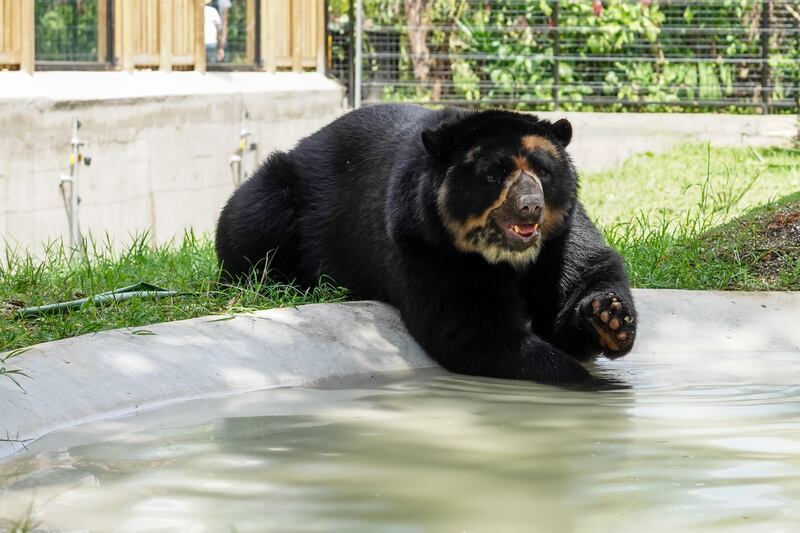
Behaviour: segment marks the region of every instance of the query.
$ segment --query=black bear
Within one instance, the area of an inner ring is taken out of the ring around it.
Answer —
[[[215,247],[226,279],[234,280],[269,263],[270,275],[308,287],[325,274],[360,298],[381,300],[397,307],[412,336],[444,368],[457,373],[552,383],[578,382],[591,378],[580,362],[601,353],[613,358],[626,354],[634,345],[636,314],[621,256],[607,246],[577,200],[578,178],[566,148],[572,138],[572,127],[565,118],[554,123],[527,114],[505,111],[432,110],[410,105],[379,105],[350,112],[305,139],[289,152],[274,152],[232,196],[219,217]]]

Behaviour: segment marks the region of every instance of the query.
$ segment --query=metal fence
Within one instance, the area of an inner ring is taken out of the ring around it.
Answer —
[[[798,109],[800,94],[800,0],[404,0],[374,0],[365,4],[353,0],[355,14],[330,12],[331,71],[352,89],[358,84],[363,105],[391,100],[449,104],[506,106],[520,109],[643,110],[653,111],[674,110],[698,111],[724,108],[740,112],[786,112]],[[357,7],[363,8],[361,28],[348,23],[358,18]],[[360,36],[362,44],[360,52],[350,44]],[[355,66],[360,57],[360,81]],[[418,9],[406,12],[408,5]]]
[[[35,58],[42,64],[65,62],[92,63],[111,63],[113,59],[108,45],[112,18],[109,16],[113,3],[108,0],[36,0],[34,4],[35,16]]]

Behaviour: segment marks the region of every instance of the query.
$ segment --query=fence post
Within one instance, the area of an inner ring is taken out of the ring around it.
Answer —
[[[108,63],[108,52],[109,47],[108,38],[109,3],[108,0],[99,0],[97,3],[97,61],[103,63]]]
[[[19,6],[21,9],[21,18],[20,16],[21,29],[20,70],[33,75],[35,68],[35,23],[34,2],[31,0],[19,0]]]
[[[290,8],[291,32],[291,52],[292,70],[295,72],[300,72],[303,70],[302,65],[302,43],[303,33],[300,27],[304,18],[304,13],[303,6],[300,0],[292,0]]]
[[[134,69],[134,31],[137,25],[134,18],[137,15],[132,1],[119,1],[122,9],[121,18],[122,25],[120,29],[122,36],[121,42],[122,46],[121,56],[122,58],[122,69],[131,73]]]
[[[264,63],[264,69],[268,72],[275,72],[277,68],[276,48],[277,44],[276,32],[273,30],[278,26],[275,22],[276,16],[277,2],[274,0],[261,0],[261,56]]]
[[[207,69],[207,64],[204,33],[205,13],[205,2],[202,0],[195,0],[194,5],[194,10],[195,22],[194,27],[195,31],[194,40],[195,47],[194,70],[200,73],[205,73]]]
[[[559,67],[560,45],[559,18],[559,4],[560,0],[554,0],[554,5],[552,14],[553,32],[553,70],[552,74],[553,78],[552,97],[554,110],[559,110],[559,88],[560,82]]]
[[[762,63],[761,76],[761,87],[762,109],[763,114],[769,114],[769,106],[770,92],[769,88],[770,80],[769,57],[770,25],[770,0],[762,0],[761,5],[761,14],[759,27],[760,31],[761,59]]]
[[[347,95],[349,107],[354,107],[355,68],[355,60],[354,55],[355,47],[354,43],[355,35],[355,9],[354,2],[350,1],[348,7],[348,35],[347,62],[348,90]]]
[[[327,2],[324,0],[316,0],[316,8],[318,15],[316,32],[317,36],[317,45],[316,49],[317,61],[317,72],[324,74],[327,72],[327,13]]]
[[[174,23],[173,17],[174,15],[172,0],[160,0],[159,5],[158,21],[159,35],[159,71],[172,71],[172,30]]]
[[[257,65],[256,58],[256,51],[257,15],[256,0],[247,0],[246,5],[246,54],[247,62],[253,65]]]
[[[363,16],[363,0],[357,0],[356,5],[355,30],[355,43],[354,60],[355,64],[354,89],[354,99],[353,106],[357,109],[361,107],[362,64],[363,62],[362,58]]]

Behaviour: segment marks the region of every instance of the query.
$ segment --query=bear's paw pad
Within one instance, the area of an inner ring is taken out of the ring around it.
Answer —
[[[612,292],[607,292],[594,295],[586,299],[584,303],[583,315],[595,330],[598,342],[607,356],[611,358],[622,356],[630,350],[633,344],[635,335],[635,317],[630,311],[629,307],[619,296]]]

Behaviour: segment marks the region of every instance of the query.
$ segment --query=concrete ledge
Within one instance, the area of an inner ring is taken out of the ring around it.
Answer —
[[[355,302],[270,310],[232,318],[206,317],[133,329],[116,330],[38,345],[6,366],[23,370],[31,379],[22,378],[24,393],[6,379],[0,380],[0,435],[33,440],[54,430],[94,420],[120,416],[170,403],[287,386],[299,386],[327,378],[429,367],[434,364],[406,332],[394,308],[375,302]],[[655,357],[677,356],[686,361],[686,374],[701,374],[702,367],[726,365],[726,370],[756,380],[751,366],[731,364],[737,353],[751,361],[753,353],[780,352],[788,354],[785,367],[773,370],[790,380],[795,379],[800,366],[800,293],[754,293],[636,290],[640,324],[635,354],[603,365],[612,370],[615,365],[644,366]],[[22,449],[18,443],[0,443],[0,458]]]
[[[273,92],[323,92],[336,91],[341,100],[342,89],[336,82],[317,73],[212,72],[164,72],[147,70],[131,72],[51,71],[37,72],[35,77],[18,71],[0,72],[0,99],[13,103],[26,100],[64,103],[79,108],[87,102],[135,100],[139,102],[147,98],[160,100],[176,96],[238,94]]]
[[[0,438],[8,435],[22,439],[34,439],[60,428],[190,399],[306,384],[325,378],[426,367],[434,364],[406,333],[397,313],[390,307],[374,302],[355,302],[344,304],[322,304],[270,310],[234,317],[205,317],[132,329],[113,330],[39,345],[12,361],[29,376],[20,380],[25,389],[24,393],[5,377],[0,382]],[[19,449],[19,445],[0,443],[0,457]]]

